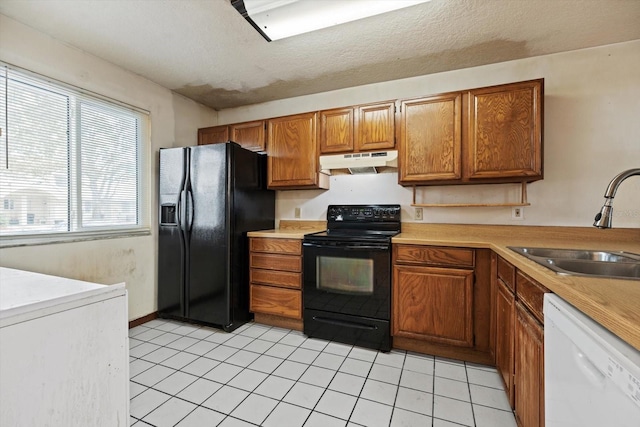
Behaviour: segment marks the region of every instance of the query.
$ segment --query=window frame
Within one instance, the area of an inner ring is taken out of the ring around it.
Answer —
[[[151,119],[149,111],[103,95],[0,61],[0,69],[4,69],[8,73],[12,72],[26,75],[29,78],[39,80],[45,85],[52,85],[69,94],[77,106],[84,102],[104,104],[117,110],[129,110],[136,113],[139,117],[138,135],[137,178],[137,206],[138,220],[136,225],[113,225],[103,228],[92,229],[83,225],[80,219],[67,219],[75,222],[76,230],[60,232],[47,232],[28,234],[0,235],[0,248],[73,242],[100,239],[151,235],[151,210],[150,203],[152,187],[151,165],[152,155],[150,136]],[[78,171],[74,171],[73,186],[79,190],[81,177],[75,176]],[[77,195],[69,191],[70,204],[78,204]],[[79,112],[75,111],[70,120],[79,122]],[[0,149],[6,150],[5,142],[3,137]],[[79,141],[74,141],[70,144],[77,145]],[[0,126],[6,131],[4,122]],[[71,148],[74,152],[77,147]],[[69,169],[73,168],[70,163]]]

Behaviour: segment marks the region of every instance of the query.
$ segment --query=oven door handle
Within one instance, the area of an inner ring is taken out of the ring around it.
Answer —
[[[374,330],[378,329],[377,325],[370,325],[358,322],[344,321],[317,316],[313,316],[312,319],[319,322],[324,323],[345,327],[369,330]]]
[[[331,249],[350,250],[366,250],[387,251],[391,248],[388,244],[370,245],[355,245],[346,243],[335,245],[318,244],[314,243],[304,242],[303,245],[304,247],[315,248]]]

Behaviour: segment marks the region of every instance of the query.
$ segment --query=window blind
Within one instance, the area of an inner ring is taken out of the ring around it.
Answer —
[[[0,154],[0,236],[20,236],[38,234],[120,229],[140,226],[140,209],[141,125],[145,118],[142,113],[51,83],[28,74],[4,67],[0,82],[0,123],[3,147]]]

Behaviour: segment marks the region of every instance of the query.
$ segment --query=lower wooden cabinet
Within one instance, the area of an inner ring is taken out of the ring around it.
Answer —
[[[511,407],[514,407],[514,390],[513,386],[514,374],[514,342],[515,304],[515,294],[506,286],[502,280],[498,280],[495,309],[496,311],[496,318],[495,359],[496,367],[502,379]]]
[[[517,269],[501,257],[497,257],[497,273],[494,278],[495,312],[495,363],[503,382],[511,406],[514,410],[518,427],[544,427],[544,332],[542,308],[543,295],[549,290]]]
[[[393,346],[397,348],[481,363],[493,364],[489,345],[491,302],[490,250],[477,249],[396,244],[393,249],[392,324]]]
[[[394,270],[393,314],[394,312],[393,336],[424,340],[445,344],[466,347],[473,347],[473,269],[444,268],[397,265]]]
[[[514,386],[515,396],[515,414],[517,423],[521,427],[544,427],[544,362],[543,327],[520,302],[516,302],[515,342],[515,382]]]
[[[250,311],[255,315],[256,322],[302,330],[302,256],[300,239],[262,238],[250,238],[249,246],[250,250]]]

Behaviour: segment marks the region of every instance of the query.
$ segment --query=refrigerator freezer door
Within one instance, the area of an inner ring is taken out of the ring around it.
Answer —
[[[186,177],[187,150],[184,148],[160,149],[159,209],[158,260],[158,310],[161,315],[184,317],[184,291],[185,283],[184,270],[186,251],[184,235],[182,225],[184,218],[184,188]]]
[[[229,240],[230,220],[228,196],[230,191],[229,186],[227,152],[229,144],[214,144],[191,148],[190,153],[190,185],[188,189],[186,214],[188,225],[187,238],[190,243],[188,271],[189,285],[187,290],[188,316],[191,320],[225,326],[231,323],[231,314],[229,284]]]

